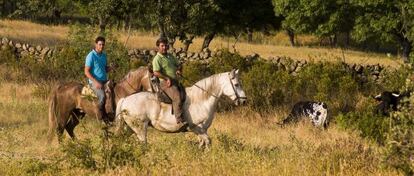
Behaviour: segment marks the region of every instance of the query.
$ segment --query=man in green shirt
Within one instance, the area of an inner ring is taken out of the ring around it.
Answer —
[[[153,67],[154,75],[159,78],[161,82],[160,85],[161,89],[169,96],[172,101],[173,111],[177,121],[177,124],[182,123],[184,124],[184,118],[182,115],[182,107],[186,96],[185,89],[182,85],[178,80],[178,76],[182,74],[182,68],[177,59],[172,55],[167,52],[169,48],[168,41],[166,38],[161,38],[156,41],[156,45],[158,49],[158,53],[153,59],[152,63]]]

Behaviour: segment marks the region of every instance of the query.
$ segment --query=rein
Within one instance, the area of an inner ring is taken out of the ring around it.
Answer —
[[[131,89],[135,92],[138,92],[138,90],[137,90],[131,85],[127,79],[125,81],[130,88],[133,88]]]
[[[232,101],[238,100],[241,99],[247,99],[247,97],[240,97],[233,84],[231,80],[231,78],[229,78],[230,80],[230,84],[231,84],[236,97],[236,99]],[[201,87],[196,84],[192,84],[203,91],[217,99],[221,99],[223,98],[219,97],[218,96],[213,94]],[[185,80],[190,81],[190,80],[181,75],[179,76]]]
[[[220,97],[217,97],[219,96],[212,94],[214,93],[211,93],[203,88],[197,85],[198,84],[193,84],[194,86],[200,89],[210,95],[217,99],[220,99]],[[190,80],[181,75],[179,76],[185,80],[190,81]]]

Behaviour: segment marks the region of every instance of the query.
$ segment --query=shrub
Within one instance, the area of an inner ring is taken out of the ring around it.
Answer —
[[[414,164],[413,160],[414,154],[414,116],[413,118],[414,110],[414,96],[410,96],[402,101],[402,105],[398,111],[391,114],[390,123],[389,122],[390,129],[387,134],[386,141],[386,149],[384,155],[384,161],[391,166],[401,170],[407,175],[414,175]],[[413,91],[414,84],[411,80],[407,80],[406,88]]]
[[[238,53],[232,53],[229,51],[224,49],[220,51],[222,54],[218,56],[213,57],[209,65],[210,68],[213,73],[219,73],[231,71],[233,69],[238,69],[242,72],[246,72],[253,64],[253,60],[247,60],[242,56]]]
[[[136,144],[136,140],[129,137],[120,136],[122,137],[114,137],[110,140],[106,141],[102,138],[102,143],[97,150],[99,150],[98,156],[103,159],[102,162],[104,169],[113,169],[117,167],[122,166],[128,165],[133,166],[136,168],[140,168],[141,166],[140,160],[142,156],[146,153],[147,149],[145,145],[140,144]]]
[[[356,80],[353,76],[342,64],[338,63],[310,63],[300,71],[295,79],[296,82],[293,88],[295,93],[294,98],[295,96],[296,101],[302,99],[320,101],[327,102],[331,111],[331,113],[335,114],[339,111],[348,111],[352,109],[357,99],[358,89],[358,85]]]
[[[183,64],[183,73],[184,79],[182,82],[184,86],[189,87],[187,86],[191,86],[194,84],[198,81],[202,79],[211,75],[211,73],[210,69],[207,65],[200,62],[194,61],[192,62],[187,62]]]
[[[17,58],[15,56],[14,52],[9,46],[5,45],[4,47],[3,45],[4,49],[2,47],[0,50],[0,65],[5,64],[9,66],[13,65],[17,62]]]
[[[93,156],[94,150],[91,144],[91,140],[87,140],[85,141],[79,141],[75,142],[71,141],[67,142],[62,145],[62,151],[65,155],[64,156],[65,160],[69,161],[69,164],[73,167],[81,167],[91,169],[96,169],[97,167],[97,163],[94,157]]]
[[[391,91],[398,90],[405,86],[406,81],[405,81],[408,77],[410,75],[413,73],[413,70],[407,67],[403,66],[398,69],[394,70],[386,70],[382,71],[382,77],[379,81],[379,85],[385,90]]]
[[[108,169],[112,169],[126,165],[135,167],[140,168],[141,166],[140,159],[144,156],[148,149],[145,145],[137,144],[136,140],[128,136],[113,137],[109,138],[106,133],[101,133],[97,141],[93,141],[90,139],[83,140],[79,140],[75,142],[71,141],[67,142],[62,145],[62,151],[64,154],[64,160],[69,162],[70,167],[80,167],[95,170],[104,171]]]
[[[251,67],[249,71],[242,76],[242,82],[251,106],[257,110],[269,110],[275,106],[288,105],[292,105],[297,102],[303,100],[322,101],[327,103],[332,114],[337,114],[337,112],[346,112],[352,110],[356,103],[359,91],[357,82],[351,73],[348,72],[341,64],[323,63],[311,63],[305,67],[295,76],[289,74],[289,71],[282,69],[275,64],[266,62],[258,61]]]
[[[383,144],[385,140],[387,133],[389,129],[388,123],[389,125],[389,118],[374,113],[375,104],[371,101],[363,103],[365,108],[360,111],[350,112],[346,114],[342,113],[337,116],[335,120],[337,125],[344,129],[357,130],[361,136],[371,139],[381,144]]]
[[[249,102],[250,106],[259,111],[268,110],[274,106],[283,104],[283,103],[287,102],[292,92],[289,88],[293,80],[292,77],[286,71],[280,70],[279,71],[275,64],[263,62],[258,62],[247,72],[242,75],[242,85],[248,97]]]
[[[63,47],[63,49],[54,59],[55,70],[57,71],[57,79],[74,80],[82,80],[86,79],[83,73],[84,71],[85,59],[88,53],[92,50],[94,38],[96,37],[97,31],[91,27],[78,25],[73,25],[75,26],[71,26],[68,38],[69,42]],[[129,58],[127,54],[127,49],[123,45],[119,43],[115,36],[109,31],[105,34],[106,40],[105,51],[107,54],[108,59],[107,63],[109,64],[114,63],[118,66],[116,70],[110,74],[111,78],[116,79],[116,80],[122,78],[127,71],[129,71]]]

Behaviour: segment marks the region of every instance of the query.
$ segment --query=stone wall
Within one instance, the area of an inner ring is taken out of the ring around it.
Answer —
[[[15,42],[6,38],[2,38],[1,41],[0,46],[2,50],[9,48],[14,51],[17,57],[32,56],[36,59],[40,60],[51,57],[60,51],[55,47],[50,47],[34,46],[29,44],[23,43]],[[193,52],[184,52],[181,50],[172,50],[171,53],[178,58],[183,62],[192,61],[199,61],[204,63],[208,63],[213,57],[221,55],[221,51],[212,51],[208,49],[204,49],[203,51],[197,53]],[[267,62],[271,62],[277,65],[279,69],[283,69],[288,71],[292,74],[296,74],[309,62],[297,60],[286,57],[277,57],[271,57],[267,59],[263,59]],[[368,73],[368,76],[371,77],[375,80],[381,78],[381,72],[386,69],[382,66],[378,64],[374,65],[346,64],[344,62],[344,66],[348,68],[350,71],[360,75],[362,78],[367,76],[361,73]],[[148,63],[156,54],[155,50],[136,49],[132,49],[128,51],[128,56],[133,60],[142,60]],[[254,54],[245,56],[245,59],[262,59],[258,54]]]
[[[52,48],[39,46],[40,45],[35,46],[25,43],[21,43],[12,41],[7,38],[2,38],[0,43],[0,47],[2,50],[9,49],[10,49],[15,52],[16,56],[19,57],[30,56],[34,56],[34,58],[40,59],[44,59],[48,57],[51,57],[58,52],[56,48]]]

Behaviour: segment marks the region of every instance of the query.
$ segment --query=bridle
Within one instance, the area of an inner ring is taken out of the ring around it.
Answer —
[[[237,98],[232,101],[248,100],[247,99],[247,97],[246,96],[242,97],[240,96],[238,92],[237,92],[235,87],[232,81],[232,78],[229,77],[230,81],[231,84],[236,97]]]

